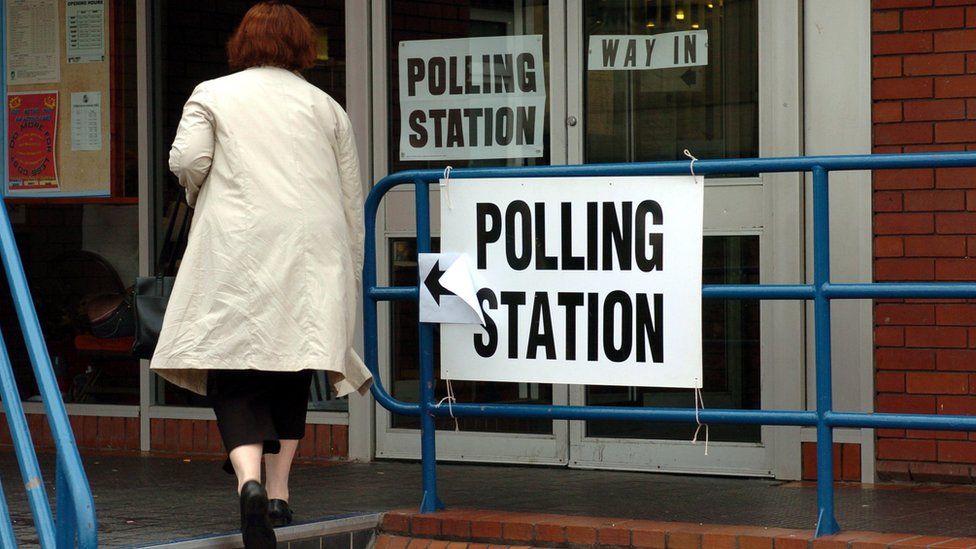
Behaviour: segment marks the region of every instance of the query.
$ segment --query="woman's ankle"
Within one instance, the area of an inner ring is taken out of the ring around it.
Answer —
[[[266,488],[268,495],[269,500],[275,499],[282,500],[287,502],[289,498],[289,492],[286,487],[286,489],[282,490],[277,487],[273,487],[269,485]]]
[[[261,481],[260,478],[245,478],[240,480],[239,481],[239,482],[237,490],[238,494],[240,494],[244,485],[249,482],[252,481],[258,482],[260,484]]]

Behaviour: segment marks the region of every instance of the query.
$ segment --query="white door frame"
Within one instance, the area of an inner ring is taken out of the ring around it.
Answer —
[[[437,459],[483,462],[562,465],[567,462],[569,444],[568,421],[555,420],[552,435],[542,435],[453,431],[441,429],[436,434]],[[372,140],[373,178],[378,180],[388,174],[388,127],[389,113],[387,0],[371,0],[372,46],[372,101],[373,107]],[[551,164],[566,164],[566,67],[565,8],[561,0],[549,0],[549,83]],[[413,189],[403,187],[389,192],[380,208],[376,244],[378,285],[389,284],[388,239],[415,236]],[[392,429],[390,412],[375,404],[376,457],[414,459],[420,457],[420,437],[417,429]],[[390,391],[390,307],[385,302],[378,306],[378,351],[381,382]],[[437,189],[431,189],[431,235],[439,235]],[[567,385],[553,385],[553,403],[561,406],[568,403]]]
[[[690,441],[650,441],[639,439],[584,438],[584,422],[570,421],[570,467],[770,476],[798,479],[800,464],[799,427],[762,427],[762,444],[711,442],[710,456],[705,456],[701,445],[693,446]],[[760,178],[708,181],[705,205],[728,202],[719,196],[732,192],[753,194],[752,199],[737,199],[737,204],[756,206],[752,219],[761,221],[761,227],[747,219],[725,220],[719,212],[706,212],[706,234],[760,234],[761,283],[796,283],[803,280],[803,204],[802,177],[798,174],[763,174]],[[802,33],[799,3],[776,0],[759,0],[759,95],[760,157],[801,155],[802,107],[800,100]],[[761,402],[766,409],[803,409],[804,303],[791,301],[764,301],[761,305]],[[583,119],[582,51],[583,0],[568,0],[567,14],[568,90],[568,115]],[[568,128],[569,163],[579,163],[583,158],[583,124]],[[570,404],[584,405],[584,387],[574,385],[570,391]]]
[[[804,47],[805,121],[803,146],[807,155],[871,154],[871,37],[870,32],[871,6],[867,3],[838,0],[807,0],[803,3]],[[871,282],[873,278],[871,171],[851,171],[830,173],[831,272],[833,279],[848,282]],[[875,397],[873,353],[873,300],[845,300],[832,304],[833,405],[837,409],[873,412]],[[873,483],[875,474],[874,429],[834,429],[834,442],[860,444],[862,483]],[[815,409],[815,383],[812,314],[810,310],[807,334],[807,399],[810,409]],[[807,246],[812,246],[811,199],[807,204]],[[804,428],[801,435],[803,442],[816,441],[815,428]],[[807,263],[807,273],[813,273],[812,256]],[[812,193],[808,176],[807,197]],[[845,63],[837,64],[836,59],[845,59]]]
[[[346,71],[346,109],[352,125],[359,153],[360,173],[367,193],[375,181],[372,170],[373,165],[370,145],[371,71],[370,43],[372,32],[369,3],[358,0],[345,0],[345,34],[347,67],[361,67],[365,70]],[[368,461],[372,459],[374,448],[373,424],[374,420],[374,402],[371,395],[362,396],[353,392],[348,398],[348,459],[355,461]],[[363,325],[361,321],[357,324],[356,345],[362,354],[363,344]],[[361,301],[359,318],[363,319]]]

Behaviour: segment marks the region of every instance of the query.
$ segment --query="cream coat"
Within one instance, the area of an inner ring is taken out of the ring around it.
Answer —
[[[207,369],[245,369],[283,371],[310,369],[326,370],[339,395],[368,389],[372,378],[352,346],[363,260],[363,198],[354,138],[347,115],[333,99],[291,71],[270,67],[257,67],[199,84],[186,104],[170,154],[169,166],[186,190],[187,203],[195,207],[189,242],[170,298],[151,368],[169,381],[200,394],[206,394]]]

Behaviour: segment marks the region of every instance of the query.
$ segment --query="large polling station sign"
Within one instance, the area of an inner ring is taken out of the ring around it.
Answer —
[[[488,159],[542,157],[543,151],[546,87],[541,34],[463,39],[402,41],[399,48],[400,160]]]
[[[678,177],[606,177],[521,179],[458,179],[442,182],[441,203],[441,244],[446,256],[463,255],[471,272],[472,288],[485,322],[441,325],[441,366],[444,379],[698,388],[702,387],[701,312],[703,185],[701,177]],[[428,276],[424,286],[442,291]],[[436,268],[452,270],[447,264]]]

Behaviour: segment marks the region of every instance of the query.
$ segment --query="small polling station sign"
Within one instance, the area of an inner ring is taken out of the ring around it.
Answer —
[[[399,43],[400,160],[486,159],[542,157],[546,98],[545,69],[541,35],[523,35],[458,39],[403,41]]]
[[[522,382],[701,388],[702,384],[701,315],[703,184],[701,177],[677,176],[673,177],[602,177],[515,179],[454,179],[441,181],[441,247],[446,255],[463,258],[475,304],[484,320],[441,325],[441,372],[444,379]],[[420,280],[429,293],[445,294],[441,285],[427,283],[431,269]],[[458,268],[451,284],[457,288]]]

